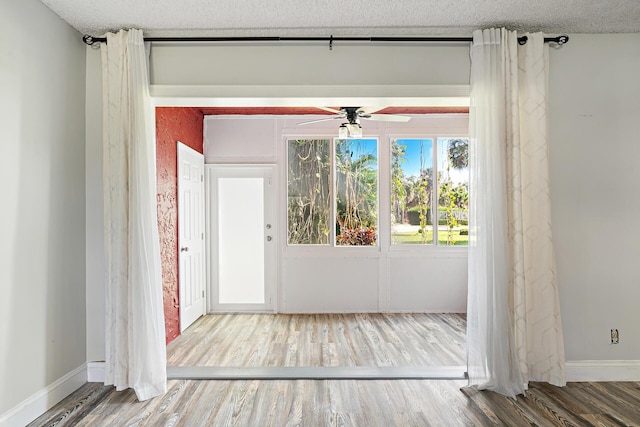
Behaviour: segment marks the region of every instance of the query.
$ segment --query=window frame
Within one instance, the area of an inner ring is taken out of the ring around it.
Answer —
[[[388,246],[390,252],[429,252],[436,251],[440,253],[443,251],[449,251],[458,252],[467,250],[468,245],[443,245],[439,244],[438,234],[440,230],[438,215],[438,185],[433,185],[431,191],[432,204],[431,209],[432,215],[433,243],[429,244],[419,244],[393,243],[392,239],[391,222],[391,194],[392,170],[391,166],[392,152],[392,144],[394,140],[408,139],[421,140],[432,139],[433,180],[437,182],[438,170],[438,139],[469,139],[469,135],[456,132],[417,132],[409,134],[388,134],[388,142],[387,153],[388,161],[387,174],[387,179],[389,183],[389,188],[387,201],[388,219],[388,223],[386,227],[389,235]],[[435,205],[435,214],[433,213]]]
[[[375,246],[336,246],[335,235],[336,212],[335,203],[335,140],[339,139],[334,132],[316,128],[307,128],[303,134],[299,129],[289,129],[285,128],[281,134],[282,150],[283,191],[284,212],[282,216],[283,248],[285,256],[312,256],[320,258],[378,256],[383,253],[388,253],[392,257],[422,257],[445,258],[462,256],[468,251],[468,245],[451,246],[432,244],[391,244],[391,224],[390,220],[391,210],[391,143],[393,139],[433,139],[434,162],[438,162],[437,151],[438,138],[470,138],[467,132],[443,132],[441,127],[434,132],[413,131],[409,132],[383,132],[379,129],[373,129],[360,139],[376,139],[378,154],[378,189],[378,234]],[[290,244],[288,240],[288,216],[286,211],[288,204],[288,142],[292,139],[325,139],[330,141],[331,168],[330,175],[331,224],[329,244]],[[434,235],[437,237],[438,225],[436,220]],[[437,194],[432,194],[433,200],[437,200]],[[436,186],[431,190],[437,192]]]
[[[338,245],[336,232],[337,214],[337,180],[336,149],[337,141],[344,140],[338,137],[334,137],[331,149],[332,158],[331,159],[332,166],[331,170],[332,188],[333,195],[332,200],[332,219],[333,247],[340,248],[350,248],[349,250],[357,248],[368,249],[381,247],[380,240],[380,224],[381,220],[380,215],[380,196],[381,176],[380,172],[381,168],[380,155],[381,151],[380,143],[380,139],[378,135],[372,136],[368,135],[360,138],[348,138],[345,140],[375,140],[376,144],[376,178],[377,182],[376,189],[376,218],[377,216],[376,232],[377,232],[375,245],[361,246]]]
[[[331,242],[335,242],[335,226],[332,226],[334,215],[333,211],[334,207],[335,190],[333,180],[333,159],[334,155],[333,140],[333,136],[317,135],[304,136],[294,135],[287,135],[283,135],[284,141],[284,159],[283,163],[284,167],[284,200],[285,212],[284,225],[285,235],[284,240],[286,248],[327,248],[333,246]],[[293,244],[289,242],[289,219],[288,215],[289,201],[289,190],[288,186],[289,180],[289,140],[326,140],[329,145],[329,156],[330,160],[329,173],[329,194],[328,196],[330,203],[329,234],[329,243],[325,244]]]
[[[378,219],[376,244],[368,246],[358,246],[338,245],[336,241],[337,205],[336,195],[337,191],[336,187],[337,183],[336,176],[336,143],[340,138],[333,135],[327,136],[327,133],[320,134],[312,132],[299,135],[283,134],[284,148],[285,189],[284,194],[285,206],[288,210],[288,197],[289,167],[288,163],[289,145],[289,140],[328,140],[330,145],[329,150],[330,159],[329,188],[329,197],[331,202],[331,206],[329,222],[329,244],[293,244],[289,242],[288,233],[289,228],[288,217],[287,213],[284,218],[285,224],[284,229],[286,234],[284,240],[287,249],[299,250],[310,249],[333,250],[333,248],[348,248],[349,251],[365,251],[370,253],[372,251],[380,251],[381,246],[380,241],[380,225],[381,221],[380,214],[381,210],[380,205],[381,166],[380,162],[381,152],[381,139],[378,134],[364,136],[361,138],[347,138],[357,140],[375,140],[376,144],[377,166],[376,172],[377,186],[377,191],[376,195],[377,199],[376,214]]]

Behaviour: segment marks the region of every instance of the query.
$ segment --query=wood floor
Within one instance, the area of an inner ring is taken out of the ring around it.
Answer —
[[[201,318],[167,347],[168,366],[283,366],[403,366],[466,365],[465,335],[466,331],[466,317],[462,314],[306,314],[244,315],[209,315]]]
[[[537,383],[531,384],[526,396],[514,400],[489,392],[481,392],[465,387],[466,381],[396,380],[250,380],[228,381],[170,380],[167,395],[144,402],[137,402],[133,391],[116,392],[113,387],[88,383],[30,425],[37,426],[463,426],[623,426],[640,425],[640,383],[571,383],[564,389]],[[464,333],[464,316],[456,315],[277,315],[271,319],[281,327],[267,326],[269,319],[264,316],[249,316],[244,319],[220,316],[204,318],[167,349],[170,364],[214,364],[218,366],[313,366],[363,366],[374,363],[383,366],[402,366],[409,362],[426,363],[459,364],[464,357],[464,346],[455,336]],[[441,333],[445,328],[454,331],[450,337],[430,335],[435,331]],[[422,353],[437,348],[438,352],[429,356]],[[214,329],[210,335],[206,333],[205,324]],[[244,320],[245,327],[235,323]]]

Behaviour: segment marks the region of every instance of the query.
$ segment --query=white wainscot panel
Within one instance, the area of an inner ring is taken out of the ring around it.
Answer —
[[[467,257],[458,257],[456,258],[393,258],[389,259],[389,312],[466,312],[467,294]]]
[[[245,160],[254,162],[258,161],[275,162],[277,156],[276,149],[276,120],[270,119],[224,118],[206,117],[205,122],[205,163],[241,162]]]
[[[293,313],[352,312],[373,312],[378,311],[378,259],[372,258],[324,258],[290,258],[284,260],[283,282],[284,300],[284,311]]]

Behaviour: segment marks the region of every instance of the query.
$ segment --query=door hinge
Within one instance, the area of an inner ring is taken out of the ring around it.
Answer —
[[[202,294],[203,299],[205,297],[205,293],[203,289]]]
[[[201,238],[203,241],[204,237],[204,233],[201,233]]]
[[[204,180],[203,175],[201,175],[201,182],[205,181]]]

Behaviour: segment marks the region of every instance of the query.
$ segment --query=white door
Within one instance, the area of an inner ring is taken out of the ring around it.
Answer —
[[[206,279],[205,275],[204,226],[204,156],[178,141],[178,208],[179,286],[179,296],[180,330],[183,331],[197,319],[204,314],[206,309],[205,288]]]
[[[277,234],[274,213],[274,187],[275,165],[207,165],[207,192],[209,200],[208,220],[211,233],[209,243],[210,254],[209,275],[211,286],[211,309],[216,312],[257,311],[273,311],[274,285],[277,272],[276,266]]]

